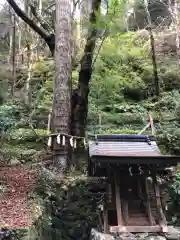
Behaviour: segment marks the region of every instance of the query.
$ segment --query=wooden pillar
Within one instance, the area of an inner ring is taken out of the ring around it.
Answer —
[[[123,225],[122,212],[121,205],[120,190],[120,180],[117,174],[116,173],[114,177],[115,177],[114,181],[115,179],[115,188],[116,202],[117,218],[118,226],[122,226]]]
[[[108,190],[107,188],[108,194],[108,203],[112,203],[112,182],[113,178],[112,180],[112,174],[110,170],[108,168],[107,172],[108,170]]]
[[[103,214],[104,218],[104,232],[106,235],[109,231],[108,220],[108,214],[107,203],[105,203],[104,206]]]
[[[128,211],[129,212],[128,206],[128,202],[129,201],[125,200],[122,202],[123,212],[124,220],[126,227],[128,225],[129,215]]]
[[[141,177],[139,177],[137,181],[138,187],[138,196],[140,200],[142,197],[142,184]]]
[[[111,182],[112,181],[111,178],[111,171],[108,169],[107,168],[108,182],[106,190],[106,198],[105,200],[103,213],[104,219],[104,232],[106,235],[109,231],[108,216],[108,206],[112,199],[112,195]]]
[[[151,226],[154,225],[154,220],[152,215],[150,201],[148,187],[147,181],[147,177],[144,178],[145,193],[146,207],[146,209],[148,217],[149,223]]]
[[[153,179],[153,183],[154,189],[156,200],[156,204],[158,216],[158,220],[163,232],[167,232],[167,224],[166,219],[164,213],[162,209],[162,206],[160,196],[160,192],[159,187],[157,181],[156,173],[157,172],[153,171],[153,176],[152,174]]]

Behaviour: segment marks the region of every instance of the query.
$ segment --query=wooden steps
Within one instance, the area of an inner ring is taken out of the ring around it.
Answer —
[[[130,200],[128,204],[129,206],[129,216],[127,224],[129,226],[148,226],[150,225],[147,212],[146,210],[146,206],[144,205],[141,206],[141,201],[139,200],[138,200],[131,202]],[[153,225],[155,225],[155,221],[153,216],[152,221],[153,221]]]
[[[142,213],[137,213],[135,214],[129,213],[129,217],[128,224],[126,225],[131,226],[136,226],[134,225],[141,226],[148,226],[149,224],[149,223],[148,219],[146,215]]]
[[[167,228],[166,221],[163,210],[160,197],[161,197],[160,190],[154,175],[153,182],[152,186],[147,183],[147,178],[144,177],[137,181],[137,188],[133,188],[134,182],[131,183],[132,188],[129,188],[129,184],[124,185],[122,180],[117,175],[114,182],[114,187],[112,187],[113,190],[111,195],[112,197],[111,204],[106,205],[112,208],[115,216],[114,219],[118,219],[112,223],[116,225],[111,226],[106,222],[105,226],[106,231],[115,232],[166,232]],[[106,219],[108,219],[108,210],[107,212]]]

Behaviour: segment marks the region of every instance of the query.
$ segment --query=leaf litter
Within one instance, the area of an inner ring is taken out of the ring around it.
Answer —
[[[32,208],[30,203],[28,200],[28,194],[32,192],[36,186],[37,179],[36,174],[32,170],[25,166],[21,165],[22,166],[4,167],[0,167],[0,185],[3,190],[0,194],[0,228],[4,227],[13,228],[26,228],[32,225]]]

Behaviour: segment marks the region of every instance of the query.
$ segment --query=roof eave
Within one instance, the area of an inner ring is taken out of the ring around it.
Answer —
[[[93,162],[97,162],[105,164],[146,164],[153,164],[170,165],[177,165],[178,162],[180,162],[180,156],[161,155],[157,156],[104,156],[94,155],[90,157]]]

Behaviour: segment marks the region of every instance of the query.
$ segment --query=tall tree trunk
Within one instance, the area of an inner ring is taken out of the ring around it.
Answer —
[[[24,90],[24,101],[26,105],[30,105],[30,83],[31,79],[32,63],[32,56],[33,52],[32,54],[31,44],[29,42],[27,45],[27,67],[28,75],[25,83]]]
[[[71,108],[71,94],[72,88],[71,90],[72,78],[72,65],[71,60],[72,46],[71,48],[72,40],[71,12],[71,0],[56,0],[56,8],[55,43],[56,47],[55,52],[55,62],[56,70],[54,82],[53,87],[53,97],[52,120],[52,128],[53,132],[62,132],[66,134],[70,133]],[[68,147],[69,143],[66,143],[66,147],[61,147],[56,144],[56,138],[53,143],[54,154],[54,158],[53,160],[54,164],[58,167],[59,172],[62,173],[66,170],[68,162]]]
[[[175,41],[176,47],[176,51],[178,64],[180,65],[180,49],[179,32],[179,13],[177,0],[169,0],[168,5],[169,3],[169,12],[170,12],[173,25],[174,29],[175,27],[176,37]]]
[[[16,21],[15,14],[13,14],[13,28],[12,43],[12,72],[13,76],[11,90],[11,95],[14,96],[14,91],[16,80]]]
[[[81,66],[79,74],[78,84],[78,88],[74,91],[72,98],[72,123],[71,130],[73,135],[82,136],[86,135],[85,134],[85,130],[87,121],[88,107],[89,82],[90,82],[91,77],[92,73],[92,62],[97,36],[97,29],[95,25],[96,21],[96,15],[98,11],[99,13],[100,8],[101,0],[93,0],[92,3],[92,10],[90,14],[90,23],[91,25],[88,32],[88,35],[84,51],[84,54],[81,60]]]
[[[158,74],[157,65],[155,49],[155,43],[154,36],[152,30],[152,25],[150,13],[148,7],[148,1],[146,0],[144,0],[144,5],[146,13],[148,24],[148,28],[150,39],[151,50],[152,60],[153,70],[154,74],[154,78],[155,92],[156,96],[159,96],[160,92],[159,78]]]
[[[39,45],[41,41],[41,40],[40,36],[36,33],[36,60],[38,60],[40,55],[40,49]],[[38,9],[40,16],[42,13],[42,0],[37,0],[38,5]]]
[[[21,43],[22,39],[22,34],[20,24],[20,20],[18,17],[18,35],[17,33],[18,37],[18,47],[17,54],[18,52],[17,57],[17,67],[18,69],[19,65],[21,65],[21,45],[22,41]]]
[[[11,7],[10,5],[8,11],[9,9],[9,24],[11,27],[10,26],[9,37],[9,51],[8,62],[11,63],[12,59],[12,49],[13,35],[13,21],[12,16]]]

